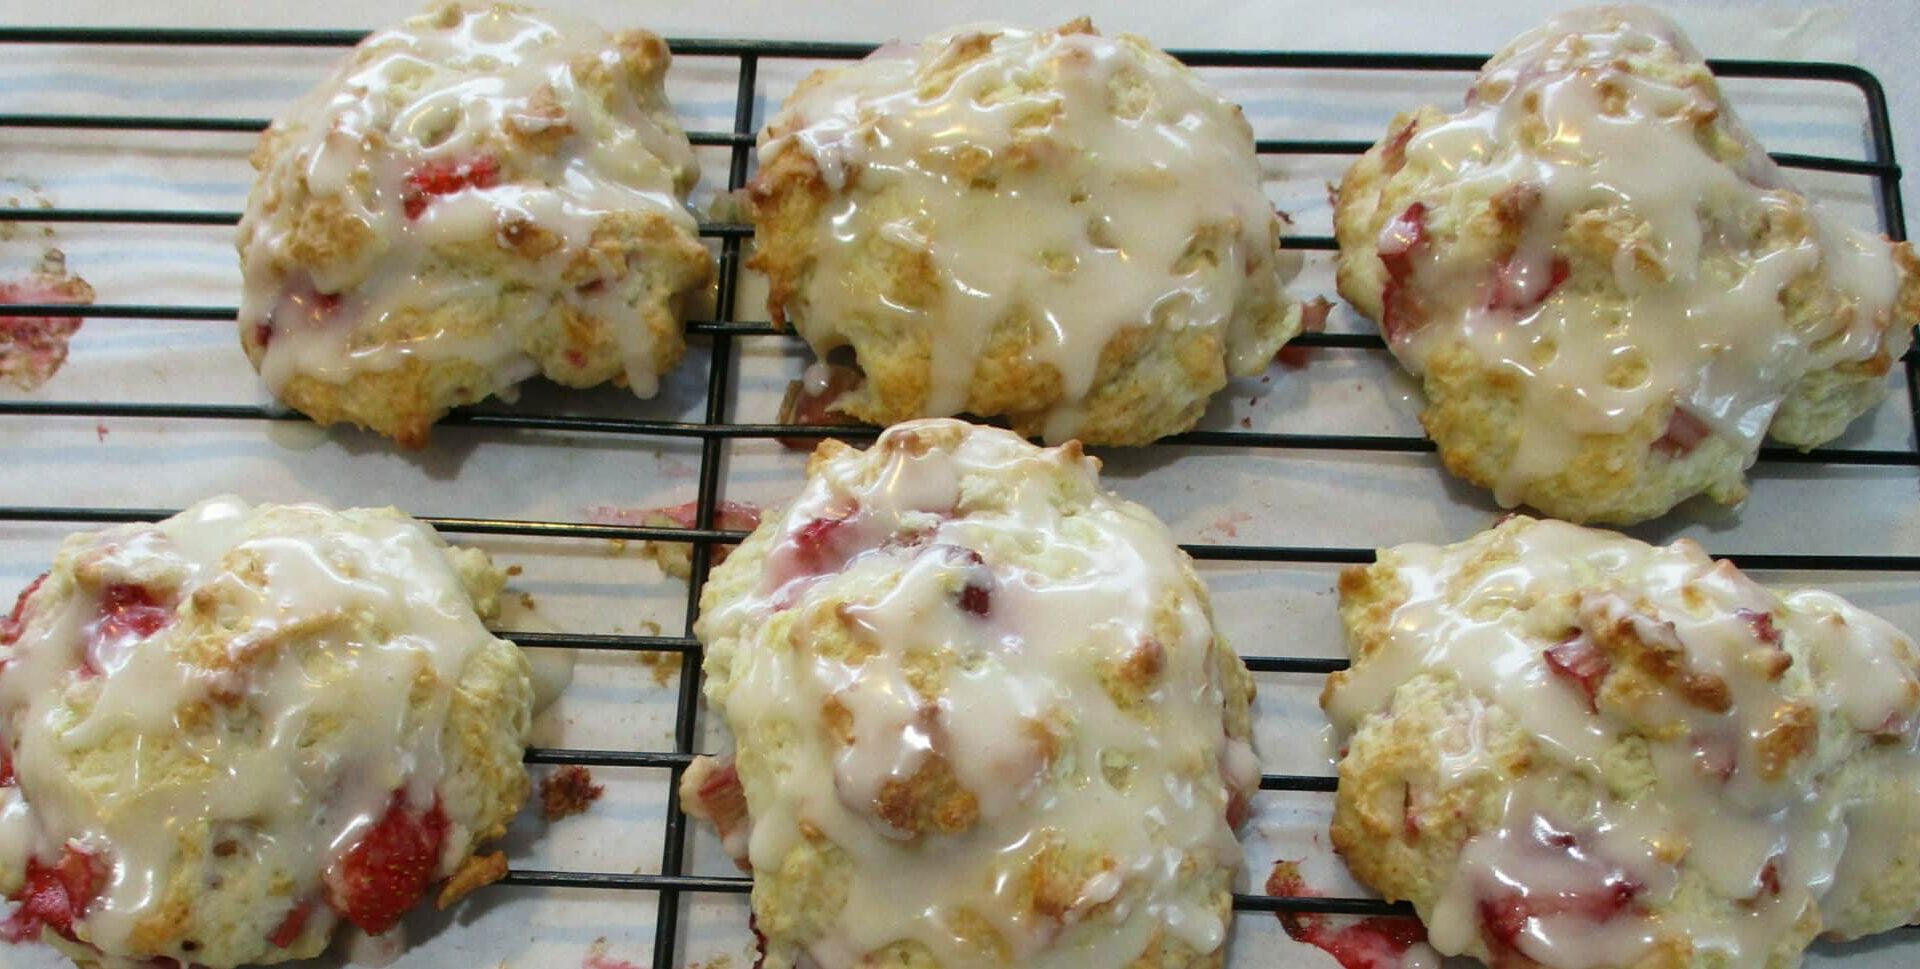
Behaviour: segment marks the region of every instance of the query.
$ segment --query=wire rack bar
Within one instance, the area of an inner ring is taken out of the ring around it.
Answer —
[[[696,527],[680,528],[462,517],[422,517],[423,521],[450,534],[690,543],[693,551],[682,635],[645,636],[513,631],[500,634],[526,648],[668,653],[681,655],[672,750],[528,749],[527,764],[666,770],[669,802],[659,873],[641,874],[515,869],[500,884],[523,887],[652,891],[660,895],[651,965],[667,969],[678,959],[682,902],[690,893],[742,894],[752,886],[745,876],[699,876],[685,871],[687,823],[677,804],[678,777],[695,755],[701,647],[691,628],[715,546],[738,542],[743,533],[714,527],[728,441],[787,437],[869,437],[874,429],[801,427],[731,421],[728,412],[736,338],[790,337],[764,321],[737,320],[737,281],[748,224],[705,222],[700,234],[718,241],[720,268],[715,320],[689,324],[689,331],[713,341],[704,414],[697,422],[464,411],[444,423],[476,428],[609,434],[700,441]],[[1720,76],[1848,84],[1861,93],[1868,117],[1866,158],[1775,152],[1775,162],[1790,168],[1872,178],[1884,231],[1897,240],[1905,237],[1904,212],[1884,91],[1873,74],[1850,64],[1710,59]],[[728,189],[746,184],[756,131],[754,114],[759,64],[766,59],[846,59],[863,56],[876,45],[779,40],[675,39],[668,42],[676,56],[732,59],[738,70],[732,129],[688,133],[693,144],[729,148]],[[337,48],[357,43],[366,33],[358,30],[75,28],[0,27],[0,44],[78,44],[181,48]],[[1309,71],[1472,72],[1486,57],[1466,54],[1183,50],[1173,55],[1196,67]],[[0,400],[0,416],[24,419],[305,420],[276,408],[239,404]],[[0,129],[254,134],[267,126],[264,118],[0,112]],[[1168,438],[1161,446],[1426,453],[1433,444],[1418,436],[1204,430]],[[0,222],[227,227],[240,219],[234,211],[73,207],[0,209]],[[25,304],[9,306],[6,315],[232,323],[236,307],[121,303],[88,306]],[[1803,554],[1758,551],[1725,555],[1747,569],[1920,573],[1920,556]],[[1372,562],[1372,549],[1313,546],[1183,545],[1196,560],[1332,566]],[[1374,899],[1235,894],[1235,911],[1411,916],[1411,908]],[[1908,448],[1762,449],[1763,463],[1920,467],[1920,439]],[[0,506],[0,522],[104,524],[157,519],[174,513],[163,509]],[[1364,152],[1370,141],[1261,138],[1255,148],[1265,155],[1348,156]],[[1342,658],[1244,655],[1248,668],[1261,673],[1325,675],[1348,667]],[[1324,793],[1338,788],[1333,776],[1263,773],[1261,790]],[[1372,333],[1304,334],[1300,346],[1379,352],[1385,344]],[[1906,355],[1908,410],[1920,427],[1919,351]],[[1323,252],[1335,248],[1331,237],[1302,235],[1289,238],[1288,248]]]

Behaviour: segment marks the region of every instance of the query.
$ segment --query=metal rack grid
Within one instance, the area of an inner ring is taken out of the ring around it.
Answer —
[[[714,528],[724,445],[733,439],[871,437],[874,429],[738,423],[728,419],[728,388],[736,339],[795,339],[764,321],[741,320],[736,302],[746,224],[702,222],[699,233],[720,243],[715,319],[690,323],[687,330],[712,342],[703,419],[693,422],[521,413],[455,412],[443,425],[696,440],[701,443],[695,523],[693,529],[453,517],[421,518],[448,534],[686,542],[693,548],[683,636],[502,632],[523,647],[682,654],[671,751],[531,748],[527,764],[657,768],[669,770],[668,812],[659,874],[513,869],[500,885],[653,891],[660,895],[651,962],[656,969],[674,966],[680,935],[680,897],[685,893],[745,893],[752,883],[745,877],[692,875],[684,868],[688,825],[678,806],[678,777],[694,756],[701,645],[690,635],[714,545],[738,542],[745,533]],[[1719,77],[1838,83],[1857,90],[1866,108],[1868,158],[1774,153],[1783,167],[1845,174],[1872,179],[1882,230],[1895,240],[1905,239],[1904,216],[1885,94],[1876,76],[1860,67],[1836,63],[1748,60],[1708,60]],[[745,186],[756,133],[754,113],[759,67],[765,60],[851,60],[873,51],[871,44],[673,38],[668,43],[675,56],[733,60],[738,67],[732,129],[688,132],[692,144],[729,148],[728,191]],[[347,47],[363,39],[365,32],[326,30],[221,30],[0,27],[0,46],[51,44],[162,47]],[[1207,50],[1169,52],[1194,67],[1361,72],[1475,72],[1485,55]],[[301,421],[302,416],[262,406],[218,404],[0,400],[0,418],[58,417]],[[1195,430],[1162,440],[1154,446],[1431,453],[1431,441],[1411,435],[1304,434],[1233,430]],[[60,129],[254,133],[268,124],[263,118],[0,113],[0,129]],[[1903,357],[1912,430],[1908,448],[1762,448],[1760,462],[1920,467],[1920,348]],[[239,222],[238,211],[0,207],[0,222],[229,226]],[[1722,555],[1748,569],[1920,573],[1920,555],[1759,553]],[[6,315],[161,320],[233,321],[237,307],[119,303],[90,305],[16,304]],[[1194,559],[1251,563],[1350,564],[1372,562],[1374,550],[1357,547],[1183,544]],[[1409,916],[1412,908],[1375,899],[1235,894],[1235,911]],[[164,518],[178,509],[0,506],[0,521],[103,524]],[[1255,143],[1260,154],[1349,156],[1368,149],[1366,140],[1262,139]],[[1323,675],[1346,667],[1345,660],[1277,655],[1243,655],[1251,671]],[[1374,333],[1301,334],[1296,345],[1384,353],[1385,343]],[[1333,776],[1262,773],[1262,791],[1333,792]],[[1290,236],[1286,248],[1333,251],[1331,236]]]

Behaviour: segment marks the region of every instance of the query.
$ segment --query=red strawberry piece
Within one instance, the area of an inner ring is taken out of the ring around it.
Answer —
[[[268,936],[268,942],[278,948],[287,948],[299,939],[314,908],[314,902],[309,899],[297,903],[283,920]]]
[[[749,928],[755,940],[756,957],[751,969],[763,969],[766,956],[766,947],[767,939],[764,933],[757,928],[757,917],[749,913]]]
[[[1493,285],[1485,308],[1492,311],[1525,314],[1544,303],[1570,276],[1570,266],[1566,260],[1557,256],[1549,262],[1548,278],[1543,284],[1536,279],[1537,269],[1510,256],[1496,266],[1493,276]]]
[[[403,206],[408,219],[416,219],[423,213],[434,197],[452,194],[468,188],[490,188],[498,183],[500,171],[497,160],[488,154],[467,160],[438,159],[427,162],[407,175],[402,195]]]
[[[853,517],[849,516],[840,518],[815,518],[804,525],[793,534],[794,556],[798,563],[812,574],[822,574],[839,570],[851,555],[854,536],[849,526]]]
[[[102,637],[120,638],[129,636],[141,639],[149,637],[172,622],[173,614],[150,589],[136,584],[117,583],[107,587],[102,596],[100,631]]]
[[[107,587],[102,594],[99,619],[91,629],[83,675],[95,676],[112,667],[114,656],[132,643],[148,638],[172,622],[173,614],[150,589],[136,584],[116,583]]]
[[[823,365],[825,369],[825,379],[792,381],[789,385],[778,411],[778,423],[802,426],[838,426],[857,424],[855,420],[840,414],[832,409],[841,397],[860,386],[865,376],[856,368],[834,365]],[[775,438],[784,448],[811,453],[822,439],[815,437],[788,437]]]
[[[37,938],[43,927],[69,939],[73,938],[72,923],[84,915],[98,895],[105,876],[94,855],[69,843],[57,865],[46,865],[33,856],[28,859],[24,886],[9,898],[19,904],[16,910],[0,928],[0,938],[16,943]]]
[[[1597,712],[1597,692],[1603,679],[1610,670],[1610,660],[1597,649],[1592,639],[1583,632],[1574,632],[1559,644],[1544,651],[1543,657],[1549,668],[1556,674],[1570,680],[1581,689],[1587,700],[1590,712]]]
[[[1354,920],[1337,927],[1332,916],[1281,911],[1276,913],[1290,939],[1320,948],[1331,956],[1345,969],[1401,969],[1408,949],[1426,940],[1425,927],[1415,918],[1375,916]],[[1275,862],[1265,886],[1268,896],[1291,897],[1321,897],[1323,893],[1304,884],[1299,875],[1297,862]]]
[[[1379,239],[1378,254],[1389,276],[1382,293],[1383,310],[1380,322],[1384,336],[1390,341],[1399,340],[1420,327],[1423,322],[1417,300],[1408,292],[1407,285],[1414,273],[1413,256],[1427,243],[1426,222],[1426,208],[1422,202],[1414,202],[1389,224]]]
[[[16,786],[16,779],[11,754],[4,744],[0,744],[0,788]]]
[[[1736,610],[1735,616],[1746,623],[1758,641],[1771,646],[1779,646],[1782,641],[1782,636],[1774,623],[1771,612],[1743,608]]]
[[[1503,880],[1492,886],[1493,892],[1482,897],[1478,907],[1483,936],[1498,966],[1511,954],[1534,955],[1526,951],[1536,921],[1573,919],[1602,925],[1633,910],[1643,886],[1585,849],[1577,835],[1558,829],[1543,818],[1536,818],[1531,827],[1532,845],[1523,848],[1539,866],[1552,873],[1549,880],[1556,885],[1585,882],[1592,887],[1569,889],[1562,887],[1549,891]]]
[[[1237,831],[1251,818],[1251,797],[1249,792],[1229,784],[1227,804],[1225,811],[1226,820],[1230,828]]]
[[[1712,428],[1697,416],[1680,406],[1675,406],[1670,415],[1667,426],[1662,436],[1653,443],[1652,450],[1670,458],[1683,457],[1693,452],[1712,432]]]
[[[1702,776],[1716,779],[1722,783],[1728,782],[1737,768],[1739,751],[1739,740],[1735,734],[1719,732],[1710,732],[1703,734],[1695,734],[1691,740],[1695,749],[1694,762],[1696,769]]]
[[[17,643],[24,630],[24,612],[29,600],[47,579],[47,574],[43,573],[29,584],[18,596],[12,610],[4,619],[0,619],[0,646],[11,646]]]
[[[1323,297],[1316,297],[1302,305],[1301,333],[1320,333],[1325,331],[1332,303]],[[1290,343],[1278,350],[1277,359],[1283,366],[1292,369],[1304,368],[1310,361],[1312,348]]]
[[[700,812],[711,821],[721,838],[726,839],[747,822],[747,802],[734,762],[729,758],[716,761],[711,772],[697,790]]]
[[[1393,134],[1386,144],[1382,154],[1383,163],[1388,174],[1396,173],[1404,166],[1406,149],[1416,131],[1416,122],[1410,120]]]
[[[965,581],[957,596],[957,605],[963,611],[982,618],[986,617],[991,610],[992,592],[994,584],[993,574],[977,551],[958,545],[942,544],[928,547],[930,551],[937,550],[950,563],[967,571]]]
[[[1781,894],[1782,888],[1780,872],[1780,857],[1776,855],[1768,860],[1759,875],[1760,891],[1761,895],[1777,896]]]
[[[421,898],[433,882],[449,823],[438,801],[425,813],[410,811],[403,792],[396,792],[385,814],[329,868],[325,876],[327,902],[346,919],[370,935],[380,935],[391,929]]]

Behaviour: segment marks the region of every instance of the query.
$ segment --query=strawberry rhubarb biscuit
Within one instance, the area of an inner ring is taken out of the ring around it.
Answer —
[[[642,30],[613,34],[506,3],[472,8],[446,4],[362,42],[328,82],[268,127],[252,160],[260,172],[238,234],[245,288],[239,320],[243,347],[275,395],[322,423],[352,421],[417,448],[448,408],[502,395],[536,374],[576,388],[616,381],[647,398],[684,351],[682,305],[711,280],[711,261],[684,202],[698,174],[694,156],[662,89],[670,57],[662,40]]]
[[[1502,969],[1790,969],[1814,936],[1849,939],[1907,924],[1920,912],[1920,651],[1893,626],[1824,591],[1770,591],[1686,539],[1664,548],[1562,522],[1517,517],[1454,546],[1402,545],[1341,576],[1341,608],[1354,665],[1330,679],[1321,701],[1345,744],[1331,837],[1357,877],[1390,898],[1411,900],[1441,953],[1472,955]]]
[[[1833,439],[1886,394],[1887,372],[1908,347],[1920,304],[1920,264],[1910,247],[1847,227],[1796,191],[1734,115],[1700,56],[1665,17],[1642,8],[1576,10],[1514,41],[1487,64],[1457,115],[1429,108],[1395,119],[1389,135],[1348,171],[1336,199],[1340,290],[1358,309],[1378,320],[1392,352],[1426,387],[1423,421],[1451,472],[1493,490],[1505,507],[1523,503],[1569,520],[1627,523],[1652,518],[1699,493],[1730,505],[1746,495],[1745,473],[1765,437],[1806,449]]]
[[[1232,875],[1241,857],[1234,833],[1259,779],[1248,738],[1251,676],[1214,630],[1206,591],[1162,524],[1144,509],[1100,490],[1096,463],[1073,444],[1042,451],[1009,432],[944,419],[896,425],[864,453],[830,440],[816,452],[798,500],[760,525],[706,584],[696,632],[706,645],[706,697],[733,731],[734,755],[696,760],[680,788],[687,810],[714,823],[731,853],[754,873],[753,908],[767,967],[1219,967],[1223,962]]]
[[[383,934],[439,882],[441,904],[504,873],[503,856],[475,857],[476,846],[498,837],[529,791],[521,760],[533,699],[528,665],[515,645],[490,635],[481,618],[493,615],[504,577],[480,551],[447,547],[425,526],[393,510],[331,511],[314,505],[260,506],[220,497],[159,523],[130,525],[67,539],[50,572],[24,592],[0,631],[0,890],[16,904],[0,936],[51,943],[84,967],[191,965],[213,969],[310,957],[321,952],[342,922]]]
[[[821,356],[850,347],[867,379],[834,405],[837,411],[877,424],[961,413],[1007,417],[1023,435],[1100,444],[1140,444],[1190,428],[1230,375],[1258,374],[1299,326],[1299,308],[1281,288],[1295,267],[1279,250],[1280,220],[1264,195],[1250,128],[1239,111],[1174,60],[1135,36],[1103,37],[1080,20],[1052,31],[969,27],[915,44],[890,44],[858,64],[820,71],[804,82],[762,134],[759,173],[749,187],[757,250],[750,263],[770,278],[769,310],[776,324],[793,326]]]

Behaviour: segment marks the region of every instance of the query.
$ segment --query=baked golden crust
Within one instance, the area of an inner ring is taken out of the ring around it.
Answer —
[[[521,761],[533,700],[528,664],[515,645],[488,634],[480,619],[495,616],[504,577],[481,551],[445,547],[423,526],[390,509],[335,512],[314,505],[252,507],[229,497],[206,502],[164,522],[73,536],[0,633],[0,726],[9,760],[0,799],[0,893],[24,902],[6,929],[54,944],[83,967],[126,969],[162,959],[218,968],[310,958],[325,950],[343,920],[379,929],[444,878],[443,905],[504,873],[503,856],[475,857],[479,846],[500,838],[530,789]]]
[[[1920,704],[1920,652],[1892,627],[1823,592],[1774,594],[1686,542],[1655,549],[1617,535],[1518,516],[1457,546],[1384,548],[1375,564],[1351,568],[1340,579],[1341,610],[1354,666],[1331,677],[1321,700],[1345,739],[1331,839],[1357,878],[1391,899],[1412,901],[1442,953],[1471,955],[1502,967],[1602,965],[1615,969],[1707,969],[1739,964],[1791,969],[1816,935],[1850,938],[1903,925],[1920,912],[1920,842],[1908,804],[1920,776],[1913,731]]]
[[[1428,401],[1421,420],[1450,472],[1494,491],[1503,506],[1526,505],[1567,520],[1630,523],[1656,517],[1694,494],[1735,505],[1763,435],[1805,449],[1830,441],[1884,396],[1891,362],[1903,352],[1920,309],[1920,263],[1910,246],[1847,230],[1794,190],[1732,113],[1705,63],[1665,18],[1637,8],[1596,8],[1570,14],[1522,37],[1489,62],[1458,115],[1429,107],[1401,115],[1343,178],[1334,198],[1340,293],[1381,326],[1400,362],[1422,379]]]
[[[754,872],[753,906],[767,966],[1026,966],[1221,967],[1238,849],[1231,836],[1259,779],[1249,746],[1252,679],[1212,627],[1204,587],[1164,530],[1146,511],[1100,491],[1092,464],[1074,444],[1043,451],[1002,430],[929,419],[894,426],[864,453],[830,440],[813,455],[807,485],[791,509],[769,518],[711,575],[696,630],[706,645],[706,695],[737,741],[730,760],[699,759],[681,782],[687,812],[713,824],[737,859]]]
[[[1084,19],[1044,33],[995,28],[936,36],[915,52],[890,47],[863,64],[815,72],[762,134],[761,167],[748,189],[757,247],[748,264],[770,279],[769,312],[777,326],[795,326],[821,356],[850,347],[867,379],[835,404],[835,410],[879,425],[962,412],[1006,419],[1024,436],[1102,444],[1140,444],[1190,428],[1230,375],[1258,373],[1299,326],[1299,308],[1281,288],[1297,266],[1279,250],[1281,224],[1260,192],[1251,132],[1242,115],[1167,56],[1133,36],[1101,38]],[[1179,123],[1195,148],[1159,158],[1154,145]],[[1122,274],[1102,264],[1116,257],[1131,266]],[[1194,200],[1190,208],[1165,204],[1164,197]]]
[[[238,237],[248,292],[241,312],[241,345],[278,397],[321,423],[352,422],[414,448],[424,446],[429,427],[452,408],[504,394],[535,373],[574,388],[618,382],[647,397],[683,354],[686,303],[712,283],[712,260],[683,204],[698,174],[693,155],[663,92],[670,57],[661,39],[638,29],[613,35],[506,3],[474,7],[444,2],[398,29],[375,34],[357,47],[331,80],[265,130],[251,160],[259,173]],[[470,43],[481,39],[516,48],[519,59],[505,62]]]

